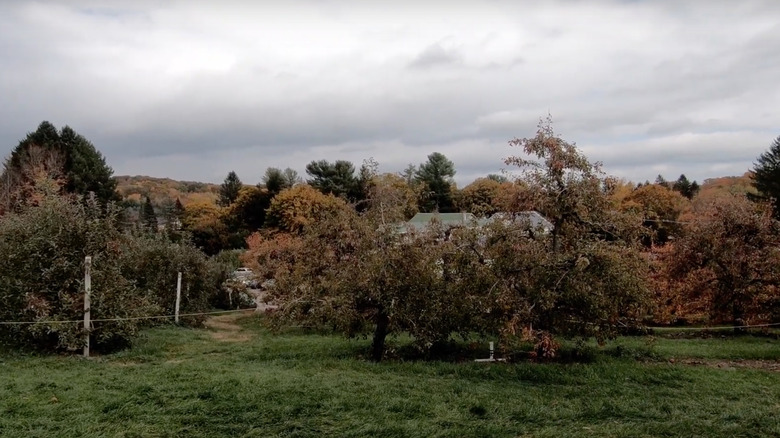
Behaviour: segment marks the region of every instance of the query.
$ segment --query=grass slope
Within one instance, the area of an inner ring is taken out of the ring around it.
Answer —
[[[780,436],[780,373],[749,368],[696,366],[668,362],[668,356],[714,359],[779,359],[780,341],[764,338],[658,339],[649,356],[641,339],[622,339],[586,364],[492,364],[392,361],[376,364],[360,359],[368,341],[348,341],[338,337],[290,333],[273,337],[262,328],[255,317],[240,319],[241,330],[195,330],[171,327],[148,330],[131,350],[90,360],[73,357],[43,357],[0,354],[0,437],[83,436],[157,437],[230,436],[460,437],[665,436],[747,437]],[[654,361],[637,361],[631,357],[636,353],[641,357],[654,356]]]

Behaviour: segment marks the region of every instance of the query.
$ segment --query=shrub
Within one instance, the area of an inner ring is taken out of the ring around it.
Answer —
[[[44,349],[73,350],[80,348],[83,342],[83,326],[79,323],[56,323],[63,320],[78,320],[83,318],[84,274],[84,260],[86,255],[92,256],[92,281],[91,310],[93,318],[105,319],[159,314],[160,308],[151,296],[137,292],[122,274],[119,260],[123,238],[117,227],[117,210],[110,205],[105,212],[94,198],[80,202],[53,195],[42,198],[37,207],[24,207],[17,213],[9,213],[0,219],[0,253],[5,255],[0,261],[0,301],[4,304],[0,309],[0,320],[38,322],[32,325],[0,325],[0,339],[8,343]],[[128,320],[96,323],[91,333],[94,347],[99,350],[110,349],[126,345],[139,328],[141,321]]]
[[[166,320],[144,319],[139,317],[173,314],[174,310],[177,272],[183,272],[181,312],[200,312],[209,309],[211,299],[224,277],[220,268],[190,244],[173,242],[163,235],[134,235],[121,233],[119,223],[119,209],[111,204],[103,208],[95,199],[67,198],[50,193],[40,197],[35,206],[24,206],[17,212],[7,214],[0,219],[0,274],[0,321],[18,321],[35,324],[0,325],[0,341],[12,345],[59,351],[72,351],[83,347],[84,329],[80,322],[61,323],[57,321],[78,321],[83,319],[85,256],[92,256],[91,315],[94,321],[90,333],[92,348],[100,352],[126,347],[141,327]],[[185,317],[183,322],[197,325],[202,319]]]
[[[182,272],[182,287],[180,313],[194,313],[207,311],[210,307],[211,298],[218,291],[222,278],[220,269],[198,249],[186,242],[173,242],[164,235],[147,234],[143,235],[128,236],[124,239],[119,260],[121,274],[140,294],[148,296],[164,315],[174,314],[178,272]],[[203,321],[203,317],[189,317],[181,320],[185,324],[196,325]]]

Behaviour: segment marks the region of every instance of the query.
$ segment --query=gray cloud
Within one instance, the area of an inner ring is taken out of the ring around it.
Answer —
[[[423,69],[432,67],[443,66],[456,66],[462,64],[462,57],[458,51],[453,49],[445,49],[441,43],[435,43],[426,48],[409,63],[410,67]]]
[[[680,173],[699,179],[743,172],[778,134],[775,105],[779,99],[780,3],[771,0],[721,4],[717,2],[628,2],[601,0],[536,4],[456,2],[447,5],[308,3],[267,6],[242,2],[113,2],[110,8],[98,1],[78,0],[71,2],[13,2],[0,4],[0,96],[0,150],[5,154],[43,119],[72,127],[92,140],[118,172],[218,181],[233,168],[248,182],[270,165],[300,170],[312,159],[350,159],[357,164],[372,155],[387,170],[401,170],[408,162],[419,163],[432,151],[443,152],[457,164],[459,185],[504,167],[501,159],[513,152],[505,143],[513,137],[533,136],[538,118],[551,112],[559,135],[578,144],[593,160],[603,160],[606,171],[635,180],[654,179],[659,172],[671,178]]]

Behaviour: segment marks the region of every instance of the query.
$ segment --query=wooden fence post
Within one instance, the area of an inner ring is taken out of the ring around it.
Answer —
[[[87,359],[90,355],[90,324],[91,314],[90,310],[91,304],[90,305],[91,283],[91,256],[85,256],[85,272],[84,285],[85,289],[84,304],[84,317],[85,343],[83,351],[83,356]]]
[[[175,306],[175,323],[179,324],[179,314],[181,295],[181,291],[182,273],[178,272],[177,286]]]

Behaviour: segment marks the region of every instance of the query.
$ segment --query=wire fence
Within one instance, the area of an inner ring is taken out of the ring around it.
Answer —
[[[47,320],[25,321],[0,321],[0,325],[25,325],[48,324],[83,324],[83,319],[77,320]],[[92,323],[97,322],[112,322],[121,321],[140,320],[159,319],[176,318],[176,314],[172,314],[168,315],[138,316],[137,317],[90,319]],[[244,309],[192,313],[181,313],[177,316],[182,317],[215,315],[245,312],[254,312],[255,308]]]
[[[780,322],[776,323],[772,323],[732,326],[699,326],[695,327],[675,326],[648,326],[643,328],[648,330],[657,331],[710,331],[761,328],[780,327]],[[25,321],[0,321],[0,325],[25,325],[48,324],[80,324],[84,321],[80,319],[78,320],[47,320]],[[176,318],[175,314],[163,315],[143,316],[119,318],[103,318],[91,319],[91,322],[109,322],[139,320],[159,319]],[[180,313],[178,317],[205,316],[238,313],[245,313],[256,312],[255,308],[240,309],[191,313]]]
[[[662,327],[647,327],[648,330],[659,331],[707,331],[730,330],[740,329],[759,328],[766,328],[780,326],[780,323],[768,323],[764,324],[743,325],[735,326],[729,326],[697,327],[672,327],[668,326]]]

